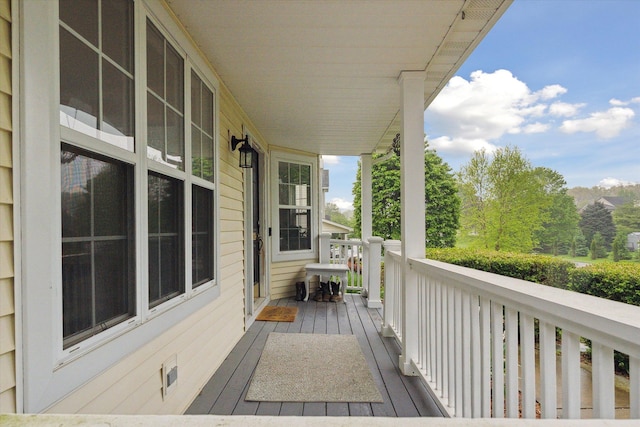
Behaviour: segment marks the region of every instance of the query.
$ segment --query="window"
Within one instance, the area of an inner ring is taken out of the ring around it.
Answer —
[[[102,339],[96,335],[147,321],[144,313],[157,315],[190,297],[197,287],[198,293],[215,285],[214,237],[215,221],[214,91],[186,59],[180,45],[138,5],[136,10],[146,15],[141,28],[134,28],[134,2],[130,0],[59,0],[60,122],[61,126],[60,165],[62,327],[62,349],[74,353],[78,346],[91,338],[92,345]],[[146,70],[138,70],[138,75],[146,75],[146,86],[136,87],[134,64],[141,55],[146,56]],[[146,100],[146,115],[136,123],[136,99]],[[190,111],[185,111],[185,87],[191,87]],[[137,30],[143,43],[136,53],[134,34]],[[136,129],[146,129],[146,138],[135,139]],[[191,137],[190,147],[184,147],[187,134]],[[140,259],[147,259],[147,265],[135,265]],[[190,124],[190,132],[185,132],[185,122]],[[146,153],[146,159],[139,156],[139,152]],[[190,245],[191,258],[186,256]]]
[[[149,278],[149,308],[154,307],[163,302],[184,292],[184,231],[183,208],[183,185],[181,181],[150,172],[148,178],[148,223],[149,243],[148,256]]]
[[[133,168],[129,165],[80,150],[63,143],[61,152],[62,244],[62,280],[64,349],[135,315],[135,249],[133,213]]]
[[[192,281],[194,289],[212,280],[214,271],[213,252],[213,214],[213,191],[194,185],[193,184],[192,197]]]
[[[59,5],[60,21],[60,121],[62,125],[97,138],[130,151],[134,151],[134,112],[133,3],[127,0],[79,1],[61,0]]]
[[[182,58],[151,22],[147,20],[147,145],[147,155],[149,159],[162,163],[180,170],[184,170],[184,63]]]
[[[315,179],[314,175],[315,167],[312,159],[298,158],[285,158],[285,156],[274,155],[274,168],[277,172],[276,181],[274,189],[277,193],[278,206],[275,215],[277,219],[277,246],[275,250],[276,254],[288,255],[281,259],[310,258],[315,253],[313,242],[317,234],[317,228],[314,223],[312,206],[315,195]]]

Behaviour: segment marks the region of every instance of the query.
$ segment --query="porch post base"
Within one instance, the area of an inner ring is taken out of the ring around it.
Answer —
[[[382,302],[383,301],[379,300],[367,299],[367,307],[370,308],[375,309],[379,309],[383,307]]]
[[[381,335],[384,337],[395,337],[395,333],[391,326],[382,324],[384,325],[381,326]]]
[[[404,355],[400,355],[399,360],[399,366],[401,371],[403,375],[408,376],[417,376],[418,374],[417,370],[415,369],[415,365],[409,360],[405,360],[405,359]]]

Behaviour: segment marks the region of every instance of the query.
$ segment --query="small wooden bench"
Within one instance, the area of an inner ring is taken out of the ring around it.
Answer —
[[[321,276],[340,276],[340,286],[343,297],[343,301],[346,302],[344,298],[347,284],[349,267],[345,264],[334,264],[312,263],[305,265],[306,274],[305,281],[306,295],[303,301],[308,301],[309,295],[309,282],[311,277],[315,275]]]

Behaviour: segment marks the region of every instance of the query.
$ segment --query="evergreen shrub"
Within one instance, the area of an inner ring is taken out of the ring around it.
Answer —
[[[502,275],[560,288],[567,289],[569,281],[569,274],[575,267],[573,263],[550,256],[485,250],[457,248],[444,248],[440,249],[427,249],[426,254],[427,258]]]

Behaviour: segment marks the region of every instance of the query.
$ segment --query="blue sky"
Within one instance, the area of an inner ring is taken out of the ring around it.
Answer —
[[[425,112],[425,132],[430,145],[457,172],[471,157],[474,151],[483,148],[490,152],[505,145],[517,146],[534,166],[548,167],[562,174],[570,187],[640,183],[640,0],[516,0]],[[357,157],[325,158],[325,168],[330,169],[331,186],[326,200],[346,209],[352,201],[351,189],[357,167]]]

